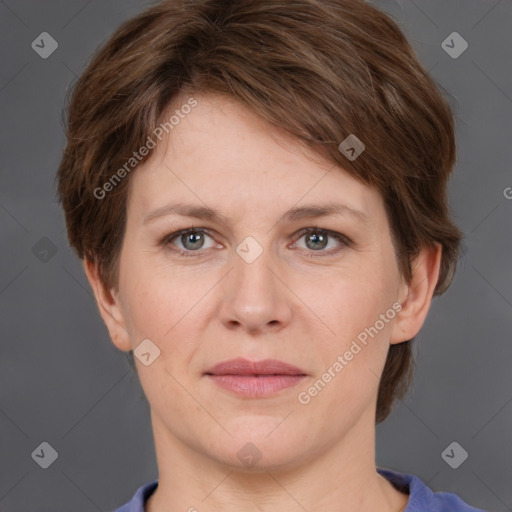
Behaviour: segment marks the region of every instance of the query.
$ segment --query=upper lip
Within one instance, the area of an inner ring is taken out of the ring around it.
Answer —
[[[218,363],[204,373],[208,375],[307,375],[304,371],[292,365],[276,359],[267,359],[259,361],[252,361],[242,358],[237,358]]]

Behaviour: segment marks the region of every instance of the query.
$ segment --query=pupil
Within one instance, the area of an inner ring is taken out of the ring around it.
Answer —
[[[202,233],[189,233],[182,236],[185,238],[184,246],[189,249],[196,249],[201,247],[202,243]],[[192,247],[188,246],[187,247],[188,242],[192,242]],[[183,239],[182,237],[182,241],[183,243]]]
[[[313,244],[317,243],[319,240],[321,245],[313,245],[313,249],[324,248],[326,245],[326,236],[323,234],[311,234],[307,239],[308,244],[310,243],[309,242],[313,241]]]

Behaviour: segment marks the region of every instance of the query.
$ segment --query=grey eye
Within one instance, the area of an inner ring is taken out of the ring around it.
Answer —
[[[200,232],[189,232],[191,233],[182,234],[180,238],[181,243],[182,243],[184,248],[190,250],[200,249],[204,244],[204,233]]]
[[[320,231],[313,231],[305,235],[306,245],[309,249],[314,250],[322,249],[326,247],[328,239],[328,235]]]
[[[213,239],[205,231],[198,229],[191,229],[177,234],[167,239],[166,243],[171,244],[175,244],[178,249],[191,252],[196,252],[201,249],[207,249],[213,247],[215,243]],[[210,246],[205,246],[206,237],[211,240]]]

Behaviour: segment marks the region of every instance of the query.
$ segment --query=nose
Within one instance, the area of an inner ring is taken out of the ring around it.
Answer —
[[[231,330],[236,329],[254,334],[258,332],[277,332],[289,324],[292,316],[292,306],[290,302],[293,295],[286,285],[286,281],[281,277],[282,267],[270,248],[265,247],[259,256],[253,261],[245,258],[235,251],[232,258],[232,269],[222,281],[222,294],[220,312],[220,318],[225,327]]]

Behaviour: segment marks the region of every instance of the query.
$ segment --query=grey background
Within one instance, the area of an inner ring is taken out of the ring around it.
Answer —
[[[148,409],[135,374],[130,369],[124,354],[112,346],[79,261],[68,247],[63,218],[56,201],[54,178],[64,144],[61,115],[66,93],[94,51],[122,21],[141,11],[149,3],[140,1],[45,1],[5,0],[0,2],[0,95],[1,117],[0,162],[0,319],[0,510],[5,512],[70,510],[88,512],[111,510],[129,500],[139,486],[158,477]],[[446,294],[436,300],[415,346],[417,354],[414,392],[397,405],[391,416],[377,428],[377,465],[418,475],[434,489],[455,492],[472,505],[495,511],[512,510],[512,388],[510,367],[512,363],[511,199],[504,197],[511,186],[512,70],[512,3],[508,0],[373,1],[397,20],[426,68],[446,91],[456,112],[458,160],[450,191],[453,213],[466,238],[454,283]],[[440,44],[453,30],[461,34],[470,46],[457,60],[450,57]],[[48,59],[42,59],[30,45],[43,31],[49,32],[60,46]],[[470,454],[458,470],[449,467],[440,454],[454,440]],[[30,454],[45,440],[58,452],[58,459],[47,469],[40,468]],[[45,258],[41,250],[50,249]]]

